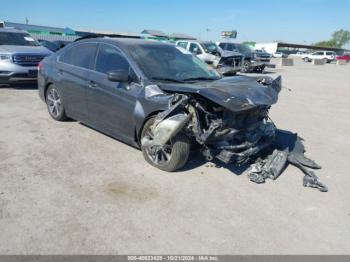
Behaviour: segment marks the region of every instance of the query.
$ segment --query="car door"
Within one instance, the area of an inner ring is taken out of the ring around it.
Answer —
[[[107,73],[113,70],[124,70],[128,71],[131,77],[136,79],[135,74],[126,58],[118,48],[112,45],[101,43],[98,48],[94,70],[89,75],[87,81],[88,86],[87,97],[90,122],[98,129],[107,133],[126,142],[132,142],[134,138],[134,123],[133,115],[136,102],[136,98],[141,89],[140,85],[135,82],[127,83],[113,82],[107,79]]]
[[[205,61],[206,55],[202,50],[200,46],[196,43],[190,43],[189,46],[189,51],[195,55],[202,60]]]
[[[97,49],[97,44],[93,43],[81,43],[73,46],[64,51],[59,57],[57,83],[56,83],[62,90],[62,96],[67,114],[73,118],[84,122],[88,120],[87,95],[87,88],[86,77],[93,66]]]

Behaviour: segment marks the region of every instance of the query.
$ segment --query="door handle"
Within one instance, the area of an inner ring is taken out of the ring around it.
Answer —
[[[89,81],[88,83],[88,87],[91,88],[96,88],[97,86],[97,84],[93,81]]]

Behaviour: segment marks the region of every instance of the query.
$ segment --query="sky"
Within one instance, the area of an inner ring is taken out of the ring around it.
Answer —
[[[10,1],[2,0],[0,11],[0,21],[7,21],[24,23],[27,16],[30,24],[45,25],[59,27],[69,27],[73,29],[93,29],[111,31],[127,31],[139,33],[144,29],[155,29],[170,33],[179,32],[188,34],[201,39],[215,41],[219,40],[221,31],[238,30],[237,41],[252,41],[261,42],[280,41],[309,44],[324,40],[328,40],[333,32],[339,29],[345,29],[350,30],[350,0],[238,0],[203,0],[199,1],[181,0],[126,0],[122,1],[118,0],[111,1],[105,0],[61,0],[57,1],[39,0],[14,0]]]

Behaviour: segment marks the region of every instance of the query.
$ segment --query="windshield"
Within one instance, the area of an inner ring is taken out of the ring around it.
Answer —
[[[239,52],[244,53],[252,52],[251,49],[243,44],[233,44],[236,50],[237,49]]]
[[[32,38],[29,34],[21,33],[4,32],[0,32],[0,45],[9,45],[28,46],[39,46],[39,43]]]
[[[138,45],[140,46],[130,48],[130,53],[136,62],[140,67],[148,78],[156,80],[175,81],[185,81],[190,79],[213,80],[219,79],[220,75],[214,70],[209,68],[209,66],[198,58],[187,51],[177,47],[169,45]]]
[[[201,44],[204,49],[206,53],[214,53],[218,52],[218,50],[216,44],[212,43],[201,43]]]

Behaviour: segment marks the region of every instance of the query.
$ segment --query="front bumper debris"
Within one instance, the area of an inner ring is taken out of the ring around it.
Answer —
[[[251,82],[247,83],[246,78],[237,78],[237,81],[243,81],[234,89],[232,84],[220,90],[214,86],[197,90],[188,89],[194,92],[173,93],[170,96],[167,109],[157,114],[152,129],[154,140],[141,139],[141,145],[161,148],[180,132],[191,138],[199,144],[202,155],[209,161],[216,159],[226,164],[248,167],[246,171],[250,180],[256,183],[263,183],[268,179],[276,180],[289,164],[296,166],[305,174],[303,181],[304,186],[317,188],[324,193],[328,190],[326,186],[322,184],[315,174],[310,169],[320,169],[321,167],[304,155],[305,149],[301,138],[296,134],[278,129],[270,119],[268,113],[271,105],[277,102],[278,95],[282,87],[281,76],[274,79],[266,77],[249,78]],[[173,86],[168,86],[167,89],[174,91]]]
[[[251,181],[257,183],[264,183],[266,179],[270,179],[274,180],[278,178],[283,171],[284,171],[288,164],[292,164],[298,168],[304,173],[303,184],[306,187],[311,187],[319,189],[322,192],[327,192],[328,188],[321,182],[314,172],[307,168],[316,169],[321,169],[321,167],[312,160],[308,158],[304,155],[305,149],[301,138],[296,134],[287,131],[277,130],[272,153],[265,156],[259,159],[247,169],[246,173]]]

